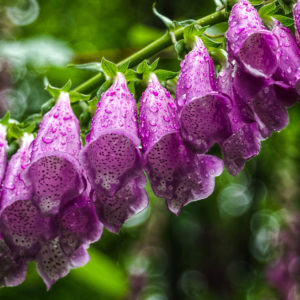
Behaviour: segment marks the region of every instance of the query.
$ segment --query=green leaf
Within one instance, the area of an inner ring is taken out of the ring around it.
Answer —
[[[262,17],[268,15],[266,16],[271,16],[276,13],[279,9],[280,8],[276,5],[276,1],[273,1],[272,3],[262,6],[259,10],[259,15]]]
[[[0,121],[0,125],[1,124],[5,126],[7,126],[9,123],[10,116],[10,112],[8,110],[5,115],[4,115]]]
[[[101,65],[102,70],[106,76],[108,78],[113,79],[116,75],[118,71],[118,69],[117,65],[110,61],[109,61],[104,58],[102,58]]]
[[[90,99],[91,95],[82,94],[78,92],[72,91],[69,92],[70,101],[71,103],[75,103],[81,101],[88,101]]]
[[[112,81],[110,80],[105,81],[102,85],[101,85],[96,94],[97,99],[100,99],[102,94],[103,93],[112,85]]]
[[[154,1],[152,8],[153,12],[165,25],[168,29],[170,31],[174,30],[175,29],[175,25],[174,22],[167,17],[163,15],[158,12],[155,6],[156,6],[156,4]]]
[[[130,62],[128,61],[122,64],[118,67],[118,71],[124,74],[125,74],[125,73],[127,70],[129,66]]]
[[[283,25],[287,27],[292,27],[294,24],[294,20],[291,18],[285,16],[279,15],[274,15],[272,16],[283,24],[281,25]]]
[[[154,72],[158,78],[160,82],[161,81],[167,81],[167,80],[175,78],[178,74],[177,72],[174,72],[166,70],[158,69],[159,70],[155,70]]]
[[[95,71],[100,72],[102,70],[101,67],[101,63],[97,62],[89,62],[91,63],[79,64],[70,64],[66,67],[73,68],[84,70]]]
[[[278,0],[278,2],[281,8],[284,12],[287,15],[291,13],[292,13],[293,8],[293,4],[292,0],[291,2],[287,4],[284,0]]]
[[[29,116],[25,119],[23,123],[25,124],[25,125],[34,123],[35,124],[39,123],[42,119],[42,114],[38,113],[39,114],[34,114]]]
[[[183,39],[178,41],[177,41],[174,47],[175,47],[175,49],[177,56],[178,60],[180,60],[180,61],[184,59],[184,57],[187,53],[187,49],[186,49],[184,40]]]

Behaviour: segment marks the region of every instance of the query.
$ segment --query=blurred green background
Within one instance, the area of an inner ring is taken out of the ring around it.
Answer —
[[[294,231],[290,229],[291,223],[298,228],[300,154],[299,150],[300,132],[300,110],[298,104],[290,109],[290,125],[263,143],[260,155],[249,162],[243,172],[236,178],[229,176],[226,171],[217,179],[215,193],[206,200],[193,203],[183,209],[181,215],[177,217],[168,212],[163,201],[155,197],[149,188],[150,204],[147,210],[129,220],[118,236],[105,230],[102,239],[90,247],[91,261],[87,266],[72,271],[68,276],[56,283],[48,293],[43,283],[36,273],[34,264],[31,263],[26,282],[17,288],[0,288],[0,299],[6,300],[15,299],[131,299],[155,300],[176,299],[248,299],[281,299],[279,293],[269,283],[266,277],[267,270],[276,260],[281,259],[299,247],[298,236],[292,239],[294,243],[290,244],[281,238],[283,233],[292,236]],[[124,0],[97,1],[93,0],[0,0],[0,115],[9,109],[13,118],[20,120],[35,112],[39,112],[42,104],[50,98],[44,90],[43,80],[45,75],[53,85],[61,86],[70,78],[75,86],[92,76],[94,72],[66,68],[67,64],[100,61],[103,56],[116,62],[146,45],[164,33],[164,25],[151,13],[152,1]],[[214,0],[161,0],[156,4],[159,11],[175,20],[196,19],[216,10]],[[179,70],[179,63],[173,50],[161,54],[160,66],[172,70]],[[288,274],[282,280],[289,280]]]

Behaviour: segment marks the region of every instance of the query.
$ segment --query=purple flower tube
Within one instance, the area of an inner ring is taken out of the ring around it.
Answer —
[[[0,218],[0,230],[7,245],[11,248],[12,252],[15,256],[21,256],[24,258],[34,258],[39,249],[39,243],[41,236],[49,231],[49,219],[43,217],[31,200],[32,198],[32,191],[31,187],[26,187],[22,178],[22,174],[24,170],[29,163],[31,152],[31,143],[33,139],[33,136],[26,134],[22,138],[20,148],[12,157],[8,165],[3,186],[1,203]]]
[[[239,64],[243,69],[245,71],[257,77],[262,77],[267,78],[271,77],[276,70],[277,66],[277,57],[276,55],[278,43],[276,37],[266,29],[257,11],[248,0],[241,0],[233,6],[229,19],[228,30],[226,34],[228,51],[231,59],[236,59]]]
[[[143,148],[145,152],[146,168],[154,193],[159,197],[165,198],[169,210],[179,216],[182,207],[193,201],[206,198],[213,192],[214,188],[215,176],[219,176],[223,170],[223,164],[221,160],[215,156],[198,154],[197,156],[187,149],[180,138],[176,107],[173,99],[167,90],[162,87],[155,74],[151,74],[147,88],[143,94],[140,103],[139,129]]]
[[[278,66],[277,70],[275,74],[275,78],[284,82],[297,91],[298,95],[295,92],[294,98],[290,100],[292,104],[300,100],[300,50],[292,33],[288,28],[283,26],[280,22],[276,20],[273,27],[272,31],[274,35],[278,38],[279,42],[278,57]]]
[[[232,109],[229,114],[232,130],[232,134],[221,145],[222,152],[225,166],[229,173],[234,176],[238,175],[244,166],[246,161],[259,153],[260,147],[260,141],[261,137],[251,109],[239,96],[234,89],[233,80],[234,67],[229,62],[226,67],[223,68],[219,74],[218,79],[220,90],[232,98]]]
[[[79,122],[74,114],[70,105],[69,94],[62,92],[56,104],[43,118],[36,138],[33,143],[31,162],[24,175],[27,184],[32,185],[33,191],[33,201],[42,213],[44,215],[54,215],[58,213],[61,207],[79,195],[80,195],[84,188],[84,183],[82,177],[82,170],[79,164],[78,157],[81,146]]]
[[[300,3],[298,0],[297,2],[293,8],[293,13],[295,29],[296,39],[299,46],[300,46],[300,15]]]
[[[124,76],[119,72],[112,86],[103,94],[97,106],[97,110],[93,118],[90,132],[86,139],[87,144],[81,153],[81,162],[85,169],[94,194],[97,213],[100,220],[107,229],[115,233],[119,232],[122,225],[128,218],[146,208],[148,204],[148,198],[144,189],[146,182],[145,176],[143,172],[143,163],[139,148],[140,141],[138,137],[136,114],[136,103],[127,86]]]
[[[5,173],[7,161],[7,155],[6,153],[7,149],[6,132],[6,127],[0,124],[0,187],[5,174]],[[1,208],[1,204],[0,202],[0,206]]]
[[[206,153],[214,143],[223,141],[231,134],[230,122],[227,115],[231,108],[230,100],[227,96],[220,93],[217,89],[214,64],[203,44],[202,39],[196,38],[196,42],[192,51],[189,52],[181,63],[181,69],[177,83],[176,94],[176,99],[179,110],[179,118],[181,134],[183,138],[197,153]]]

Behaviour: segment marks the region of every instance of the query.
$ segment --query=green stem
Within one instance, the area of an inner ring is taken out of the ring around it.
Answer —
[[[151,57],[166,48],[172,45],[172,41],[171,36],[167,33],[161,37],[137,52],[121,61],[116,65],[120,66],[125,63],[129,63],[130,67],[134,67],[145,59]],[[84,93],[88,93],[94,90],[98,87],[105,81],[105,77],[101,72],[90,79],[78,86],[74,91]],[[202,26],[213,25],[225,21],[227,18],[227,14],[224,9],[204,17],[197,20],[196,23]],[[183,34],[184,28],[180,28],[174,32],[174,34],[177,40],[182,38]]]

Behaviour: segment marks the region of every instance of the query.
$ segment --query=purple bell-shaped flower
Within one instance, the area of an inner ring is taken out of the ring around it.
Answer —
[[[58,213],[61,207],[82,193],[85,188],[81,169],[78,159],[81,144],[79,122],[72,110],[68,93],[62,92],[56,104],[43,118],[36,138],[33,143],[31,161],[24,175],[24,179],[28,185],[32,185],[33,195],[32,199],[43,215],[54,215]]]
[[[293,8],[293,13],[295,29],[296,39],[299,46],[300,46],[300,15],[300,3],[298,0],[297,2]]]
[[[195,155],[184,145],[180,137],[176,106],[172,97],[168,91],[162,87],[155,74],[151,74],[148,85],[142,96],[140,103],[139,128],[143,149],[145,152],[146,168],[154,193],[159,197],[164,198],[170,211],[179,216],[182,207],[193,201],[206,198],[213,192],[214,188],[215,176],[219,176],[223,170],[223,161],[214,156],[201,154]]]
[[[221,91],[229,96],[232,100],[232,109],[229,115],[231,123],[232,133],[221,145],[224,163],[227,170],[231,175],[236,176],[238,175],[244,166],[246,161],[259,153],[261,136],[258,130],[258,127],[251,109],[246,102],[241,99],[234,89],[233,80],[234,69],[233,64],[229,63],[220,71],[218,78],[219,87]]]
[[[276,70],[277,66],[277,48],[278,44],[277,40],[270,31],[267,30],[262,21],[257,11],[248,0],[239,0],[237,4],[234,5],[231,11],[228,24],[229,26],[226,34],[227,40],[227,46],[230,58],[235,59],[243,70],[257,77],[270,78]]]
[[[230,122],[227,115],[231,108],[230,99],[218,91],[216,81],[214,64],[208,53],[207,49],[205,48],[201,39],[197,38],[193,50],[189,52],[181,63],[181,69],[177,83],[176,94],[176,100],[179,111],[179,119],[181,135],[185,141],[198,153],[204,153],[208,151],[215,142],[222,142],[230,135],[231,131]]]
[[[6,127],[0,124],[0,187],[5,174],[5,173],[7,161],[7,155],[6,153],[7,149],[6,132]],[[0,209],[1,207],[1,201],[0,203]]]
[[[146,208],[148,204],[148,198],[144,189],[146,181],[143,169],[142,157],[139,149],[140,141],[138,137],[136,103],[127,86],[125,78],[121,73],[118,73],[112,86],[103,94],[97,106],[97,109],[92,121],[90,133],[86,138],[87,145],[83,149],[81,153],[81,162],[84,167],[91,185],[94,194],[96,209],[99,218],[106,228],[114,233],[118,233],[123,223],[131,216]]]

